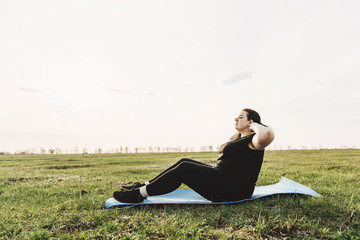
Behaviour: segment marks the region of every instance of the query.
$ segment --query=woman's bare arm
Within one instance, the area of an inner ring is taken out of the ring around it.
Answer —
[[[258,150],[262,150],[270,144],[274,139],[274,134],[271,128],[262,125],[254,122],[254,123],[251,124],[250,129],[251,130],[255,132],[255,134],[252,140],[252,144],[255,149]]]

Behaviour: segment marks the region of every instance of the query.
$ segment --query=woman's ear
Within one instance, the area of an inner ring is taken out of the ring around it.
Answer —
[[[248,127],[249,127],[249,131],[252,132],[254,131],[251,129],[250,128],[251,124],[254,122],[251,118],[251,120],[249,120]]]

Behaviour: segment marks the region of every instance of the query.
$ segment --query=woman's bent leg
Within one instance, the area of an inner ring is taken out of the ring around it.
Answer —
[[[132,185],[126,186],[122,186],[121,189],[123,191],[128,191],[134,189],[139,188],[143,186],[147,185],[163,175],[164,174],[176,167],[180,164],[184,162],[189,162],[198,164],[211,167],[210,165],[197,161],[190,159],[186,158],[182,158],[184,159],[181,159],[177,162],[159,174],[154,178],[150,180],[149,181],[144,183],[140,183],[138,182]]]
[[[183,183],[187,185],[206,199],[213,201],[221,201],[245,198],[246,196],[241,195],[245,193],[239,193],[237,189],[237,184],[234,183],[219,170],[208,165],[200,164],[189,161],[183,161],[183,162],[169,170],[157,178],[146,187],[147,193],[151,196],[164,194],[176,190]]]
[[[185,158],[180,159],[178,162],[177,162],[159,174],[154,178],[149,181],[149,183],[151,183],[164,174],[180,165],[181,163],[186,162],[190,162],[196,164],[212,167],[210,165],[197,161],[191,159]]]

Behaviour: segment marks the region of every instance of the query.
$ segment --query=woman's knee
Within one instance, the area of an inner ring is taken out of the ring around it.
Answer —
[[[181,158],[183,159],[178,160],[174,165],[178,166],[180,164],[184,162],[189,162],[190,159],[186,158]]]
[[[183,158],[178,161],[180,162],[187,162],[194,161],[192,159],[184,158]]]
[[[195,164],[191,162],[185,160],[181,162],[180,162],[175,169],[178,172],[186,173],[185,172],[189,173],[192,168],[193,168]]]

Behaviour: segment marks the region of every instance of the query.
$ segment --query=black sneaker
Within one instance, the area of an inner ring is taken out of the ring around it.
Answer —
[[[140,194],[140,190],[138,189],[134,189],[136,190],[126,191],[117,191],[113,192],[113,198],[116,200],[120,202],[127,203],[139,203],[143,202],[145,198]]]
[[[145,183],[141,183],[137,182],[132,185],[127,186],[123,186],[121,187],[121,191],[130,191],[134,190],[143,186],[145,186]]]

